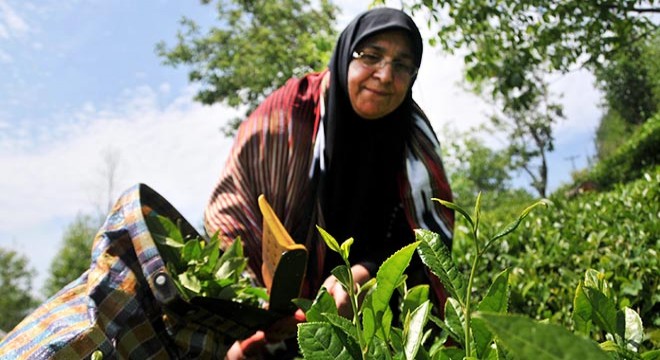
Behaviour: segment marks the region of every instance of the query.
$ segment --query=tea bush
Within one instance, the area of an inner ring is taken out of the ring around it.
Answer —
[[[660,145],[660,113],[648,119],[649,120],[636,130],[632,137],[616,150],[613,155],[597,164],[587,177],[588,180],[593,182],[603,189],[609,189],[615,184],[630,181],[639,178],[645,169],[649,169],[656,165],[660,164],[660,151],[657,150]]]
[[[645,328],[651,331],[660,327],[660,268],[658,264],[658,252],[660,245],[660,165],[643,174],[639,180],[626,184],[617,184],[611,191],[603,193],[586,193],[572,200],[557,197],[552,199],[554,206],[549,209],[532,213],[520,226],[516,232],[499,244],[499,248],[492,251],[489,260],[482,262],[473,289],[484,289],[491,280],[490,276],[496,269],[510,268],[511,295],[510,312],[523,313],[538,319],[547,319],[569,327],[573,326],[570,319],[575,286],[587,269],[592,268],[604,273],[612,292],[613,299],[619,308],[627,306],[639,312]],[[457,246],[454,253],[458,263],[465,263],[469,253],[460,252],[461,246]]]

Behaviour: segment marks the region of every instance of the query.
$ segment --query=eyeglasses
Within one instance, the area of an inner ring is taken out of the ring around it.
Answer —
[[[384,56],[377,53],[367,52],[361,52],[353,51],[352,57],[365,67],[374,70],[384,68],[387,64],[391,64],[391,66],[394,76],[400,79],[409,79],[416,75],[418,71],[417,67],[398,60],[386,61]]]

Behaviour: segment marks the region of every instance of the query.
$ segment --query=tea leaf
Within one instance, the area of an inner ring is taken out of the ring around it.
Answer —
[[[300,348],[305,358],[324,360],[345,359],[347,360],[356,358],[342,342],[337,329],[329,323],[321,322],[308,322],[299,324],[298,327],[297,337]]]
[[[342,258],[347,259],[349,258],[350,248],[354,241],[355,240],[351,237],[342,243],[340,247],[340,253],[342,257]]]
[[[292,299],[292,301],[296,306],[304,312],[307,313],[313,304],[313,300],[305,298],[296,298]]]
[[[605,274],[602,273],[594,269],[587,269],[585,273],[584,280],[584,286],[596,289],[602,292],[605,296],[609,297],[609,288],[607,283],[605,280]]]
[[[181,256],[184,263],[189,264],[194,264],[200,261],[201,255],[202,250],[199,241],[187,241],[181,251]]]
[[[403,302],[402,304],[401,313],[404,318],[415,309],[421,305],[429,299],[429,285],[424,284],[418,285],[408,290],[404,296]]]
[[[572,315],[573,322],[575,329],[575,331],[585,336],[589,336],[591,331],[593,306],[584,292],[583,282],[580,282],[577,287],[573,303],[574,309]]]
[[[508,305],[509,295],[509,287],[508,285],[509,271],[508,269],[497,274],[487,293],[478,305],[477,310],[483,312],[506,313]],[[488,355],[493,336],[480,319],[473,319],[471,326],[475,343],[475,348],[479,357],[484,358]]]
[[[188,272],[184,272],[184,273],[179,274],[178,278],[182,286],[196,294],[200,292],[201,288],[201,284],[199,280],[195,275]]]
[[[512,232],[517,228],[524,218],[526,218],[532,210],[536,207],[541,205],[548,206],[552,204],[550,200],[542,199],[523,210],[518,219],[511,223],[506,227],[498,233],[491,239],[490,238],[489,244],[507,235]]]
[[[374,336],[372,345],[368,349],[366,359],[372,360],[391,360],[392,358],[390,354],[389,348],[387,343],[383,340]]]
[[[349,337],[355,344],[358,348],[358,354],[359,352],[358,336],[356,328],[351,321],[335,313],[325,313],[321,315],[325,321],[340,329],[349,336]]]
[[[331,274],[334,275],[348,293],[351,282],[351,274],[349,273],[349,269],[344,265],[340,265],[331,270]]]
[[[308,322],[317,322],[322,321],[325,319],[320,315],[326,313],[337,314],[337,310],[335,302],[333,297],[329,294],[325,288],[322,288],[318,293],[312,305],[309,310],[305,314]]]
[[[371,289],[376,285],[376,278],[370,278],[369,280],[360,286],[359,284],[357,294],[358,295],[362,294],[363,292],[367,292]]]
[[[408,330],[404,332],[404,346],[406,358],[407,360],[416,359],[417,353],[421,344],[424,332],[424,327],[427,321],[431,306],[430,300],[428,300],[414,310],[408,318],[409,321],[404,328]]]
[[[599,290],[588,287],[583,287],[583,292],[592,309],[592,321],[602,329],[607,332],[613,335],[616,334],[617,314],[616,308],[614,302],[608,298]]]
[[[366,309],[363,305],[363,324],[366,320],[367,324],[364,327],[364,333],[365,341],[369,342],[375,333],[379,328],[379,324],[384,324],[383,319],[385,314],[389,309],[389,302],[395,289],[399,285],[401,277],[408,266],[417,246],[419,246],[419,241],[406,246],[398,251],[383,262],[376,275],[377,283],[376,289],[371,293],[367,297],[369,301]],[[383,329],[385,336],[389,330],[386,325]],[[390,312],[390,321],[391,319],[391,310]]]
[[[416,229],[415,234],[416,238],[419,242],[418,252],[422,260],[441,281],[451,296],[456,299],[462,304],[464,303],[465,289],[465,281],[463,278],[463,274],[459,272],[454,263],[450,251],[443,242],[440,235],[428,230],[422,229]]]
[[[559,359],[606,360],[610,357],[605,353],[591,340],[573,334],[559,325],[539,323],[526,317],[515,315],[507,315],[477,312],[474,317],[482,319],[487,326],[498,338],[498,344],[504,345],[511,354],[520,359],[551,360]]]
[[[466,220],[468,221],[472,228],[472,229],[476,228],[472,218],[463,208],[456,204],[437,198],[433,198],[431,199],[440,203],[444,206],[448,208],[456,211],[463,215]]]
[[[161,244],[176,248],[180,248],[184,246],[184,239],[176,224],[166,217],[159,215],[152,211],[148,216],[144,217],[153,238],[153,240]]]
[[[625,328],[623,332],[623,337],[626,343],[627,349],[634,351],[638,351],[640,345],[643,340],[644,336],[644,332],[643,328],[642,321],[638,313],[632,309],[628,307],[624,307],[621,313],[624,319]]]
[[[465,341],[464,334],[464,330],[463,326],[465,319],[462,306],[456,299],[449,297],[445,304],[445,320],[444,322],[449,330],[451,335],[456,335],[452,336],[459,344],[464,345]]]
[[[483,193],[479,192],[476,200],[473,212],[474,220],[475,224],[474,225],[473,230],[478,230],[479,228],[481,213],[481,204],[482,194]],[[473,240],[478,241],[478,238]]]
[[[647,358],[643,356],[647,354],[647,352],[641,356],[637,353],[625,348],[618,345],[612,341],[608,340],[599,344],[600,348],[604,351],[610,354],[611,358],[613,359],[640,360]]]
[[[341,248],[335,238],[319,226],[316,226],[322,238],[328,247],[332,250],[342,255],[342,254]]]

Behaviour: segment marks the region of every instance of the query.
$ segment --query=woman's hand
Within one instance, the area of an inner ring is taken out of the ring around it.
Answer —
[[[339,315],[348,318],[352,317],[353,313],[348,293],[334,275],[330,275],[324,282],[322,286],[326,288],[329,294],[334,298],[338,311]],[[356,285],[362,285],[370,279],[370,275],[368,270],[362,265],[359,264],[351,266],[351,270],[353,274],[353,280]]]
[[[225,360],[234,360],[259,359],[264,351],[267,343],[276,343],[284,340],[290,337],[295,336],[298,324],[307,321],[304,313],[300,308],[291,316],[283,318],[277,321],[267,329],[263,331],[259,331],[247,338],[236,342],[231,346],[226,355]]]

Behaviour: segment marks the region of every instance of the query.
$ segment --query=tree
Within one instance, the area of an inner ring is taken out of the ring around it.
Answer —
[[[100,226],[100,219],[88,215],[78,214],[72,223],[68,225],[63,236],[60,249],[54,258],[50,266],[50,273],[43,290],[44,294],[48,297],[54,294],[66,285],[77,278],[89,268],[91,260],[91,247],[95,236]]]
[[[14,251],[0,248],[0,291],[2,295],[0,298],[0,330],[9,331],[23,319],[39,302],[31,295],[32,281],[35,274],[34,269],[28,267],[28,258]]]
[[[336,38],[333,26],[337,8],[327,0],[322,0],[311,5],[310,0],[285,0],[281,1],[259,0],[219,0],[216,5],[220,27],[213,27],[203,34],[200,26],[191,19],[183,18],[181,22],[183,29],[178,32],[176,45],[169,49],[163,41],[156,46],[157,54],[164,59],[164,63],[171,66],[186,65],[190,67],[189,80],[202,86],[194,99],[204,104],[222,102],[232,107],[247,106],[247,113],[254,109],[269,93],[282,85],[292,76],[300,76],[312,70],[321,70],[327,65]],[[228,129],[236,128],[236,118]],[[203,0],[202,4],[210,4],[213,0]]]
[[[657,58],[660,54],[660,30],[654,36],[647,41],[641,41],[630,45],[626,52],[617,53],[606,66],[598,70],[595,74],[598,80],[598,85],[605,94],[606,103],[607,107],[619,113],[628,123],[636,125],[643,123],[658,111],[660,100],[660,63]]]
[[[607,63],[615,53],[626,49],[638,40],[650,37],[658,26],[649,14],[660,13],[655,1],[631,0],[577,0],[555,1],[520,0],[410,0],[403,3],[414,12],[423,11],[427,16],[430,26],[438,26],[437,33],[431,42],[440,44],[444,50],[451,52],[461,49],[466,51],[464,57],[467,79],[477,86],[487,82],[492,86],[492,91],[507,97],[513,96],[523,100],[526,92],[534,89],[536,80],[533,75],[538,72],[545,73],[556,71],[567,72],[577,67],[598,68]]]
[[[474,206],[474,202],[479,193],[483,193],[482,206],[483,211],[491,211],[501,206],[499,205],[515,203],[517,199],[519,203],[527,203],[532,197],[524,190],[514,188],[511,183],[511,176],[509,172],[511,165],[511,157],[507,149],[494,150],[485,145],[484,140],[475,135],[476,131],[458,133],[449,129],[444,129],[443,134],[450,134],[451,141],[446,148],[444,156],[449,172],[450,182],[456,203],[465,208],[470,208]]]
[[[544,179],[548,167],[543,158],[544,152],[552,150],[552,125],[561,115],[561,107],[547,101],[547,75],[556,72],[564,73],[582,67],[594,71],[608,64],[615,54],[626,50],[637,41],[649,38],[658,27],[649,14],[660,13],[660,8],[655,6],[655,1],[619,0],[572,0],[562,1],[510,0],[402,0],[403,6],[415,13],[426,15],[429,27],[434,29],[435,35],[430,40],[431,44],[439,44],[446,52],[464,51],[465,76],[475,92],[488,97],[498,105],[510,120],[505,133],[512,139],[520,140],[521,136],[534,140],[526,143],[536,148],[526,148],[519,157],[521,168],[532,177],[532,184],[542,195],[545,191]],[[541,160],[540,166],[524,165],[530,159]],[[520,149],[519,144],[512,144],[512,150]],[[519,119],[528,118],[521,127]],[[377,0],[373,3],[384,3],[384,0]]]

